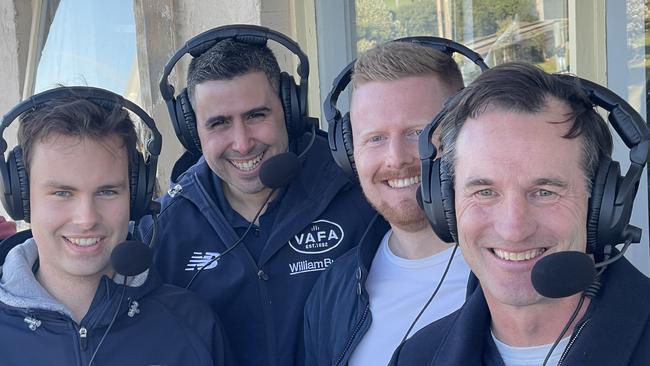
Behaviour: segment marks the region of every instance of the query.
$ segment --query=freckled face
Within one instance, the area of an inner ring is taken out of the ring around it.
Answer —
[[[351,109],[351,122],[353,135],[354,157],[362,189],[369,202],[393,225],[408,231],[418,231],[428,226],[424,213],[417,204],[415,196],[420,182],[420,165],[417,147],[418,135],[441,109],[444,102],[450,94],[446,87],[434,76],[406,77],[395,81],[371,81],[358,86],[353,93]]]

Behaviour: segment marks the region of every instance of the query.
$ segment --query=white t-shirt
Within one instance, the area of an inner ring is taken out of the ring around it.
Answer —
[[[548,352],[552,346],[551,344],[529,347],[516,347],[510,346],[502,342],[495,337],[494,333],[492,333],[492,337],[501,356],[504,362],[505,366],[541,366]],[[547,366],[557,366],[564,350],[568,344],[570,337],[564,337],[558,344],[551,355],[546,365]]]
[[[397,256],[389,249],[388,242],[392,229],[384,237],[373,260],[366,284],[372,316],[372,322],[368,331],[352,354],[349,362],[349,366],[386,365],[408,329],[437,286],[452,252],[453,247],[429,257],[416,260],[409,260]],[[451,313],[457,309],[464,303],[469,269],[458,248],[448,273],[439,291],[411,331],[409,337],[418,330],[434,321]]]

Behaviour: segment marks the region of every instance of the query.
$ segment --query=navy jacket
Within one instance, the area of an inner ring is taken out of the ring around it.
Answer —
[[[319,135],[303,161],[297,178],[290,183],[281,199],[271,233],[256,262],[245,245],[240,245],[198,276],[191,288],[210,303],[222,320],[234,353],[241,365],[301,365],[304,359],[303,328],[303,312],[305,300],[318,276],[337,258],[357,243],[374,213],[356,185],[350,182],[332,160],[326,139]],[[179,178],[178,182],[162,200],[162,209],[158,219],[155,261],[165,282],[186,286],[196,271],[197,264],[227,249],[237,241],[238,236],[215,203],[213,174],[202,157],[198,163]],[[152,220],[143,220],[140,229],[146,242],[151,239]]]
[[[351,250],[343,256],[329,269],[323,274],[314,286],[305,306],[305,339],[306,365],[312,366],[319,365],[346,365],[351,354],[370,327],[372,321],[372,317],[369,305],[369,298],[365,286],[371,264],[383,237],[391,227],[378,213],[357,247]]]
[[[619,366],[650,366],[650,283],[650,279],[641,273],[624,258],[608,266],[602,277],[602,287],[596,297],[592,299],[587,312],[581,323],[576,326],[569,346],[560,362],[561,366],[589,366],[596,365]],[[503,364],[490,335],[490,314],[482,291],[479,287],[469,298],[465,305],[456,312],[429,325],[418,332],[394,353],[390,365],[430,365],[461,366],[484,365],[490,366]]]
[[[145,274],[136,277],[134,282],[143,281],[138,287],[127,286],[123,300],[119,302],[123,287],[105,276],[101,280],[88,312],[78,325],[66,312],[64,306],[59,304],[39,285],[31,271],[37,255],[35,246],[31,240],[15,251],[22,258],[28,258],[21,270],[16,271],[9,258],[2,268],[2,280],[0,310],[0,365],[46,365],[87,366],[119,305],[117,318],[98,351],[92,365],[232,365],[232,361],[226,360],[224,340],[221,327],[208,306],[186,290],[162,284],[155,270],[151,269]],[[39,297],[23,297],[27,293],[44,295]],[[26,244],[33,247],[28,250]]]

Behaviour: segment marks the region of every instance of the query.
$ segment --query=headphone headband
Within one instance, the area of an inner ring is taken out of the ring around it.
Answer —
[[[299,64],[297,68],[297,72],[300,78],[299,86],[301,91],[300,100],[300,106],[307,106],[307,96],[306,92],[308,88],[309,64],[306,54],[302,51],[297,43],[281,33],[262,26],[252,25],[237,24],[219,27],[205,31],[189,40],[170,59],[165,66],[161,78],[159,85],[162,96],[165,101],[173,100],[175,91],[174,87],[170,84],[168,79],[169,75],[179,59],[188,53],[194,57],[198,57],[217,43],[226,39],[232,39],[246,43],[264,45],[270,39],[280,44],[289,50],[299,58]]]
[[[146,148],[148,155],[146,162],[138,152],[135,161],[129,161],[130,205],[130,220],[136,220],[156,209],[152,202],[152,198],[155,186],[157,163],[162,148],[162,137],[153,120],[144,110],[134,103],[117,94],[104,89],[84,86],[72,86],[52,89],[39,93],[19,103],[0,119],[0,185],[2,189],[0,198],[7,211],[14,220],[19,220],[23,219],[29,222],[30,217],[29,202],[29,187],[28,176],[23,159],[21,145],[16,146],[9,154],[6,161],[4,155],[7,149],[7,143],[4,137],[4,130],[24,113],[36,109],[41,105],[53,99],[69,97],[88,100],[105,109],[124,108],[136,114],[150,131],[151,137],[146,143]]]
[[[593,82],[575,76],[555,74],[555,77],[573,81],[585,94],[591,103],[608,111],[608,118],[613,128],[630,150],[629,158],[631,163],[625,175],[620,175],[620,164],[607,156],[601,156],[592,183],[587,222],[587,252],[593,254],[600,260],[607,245],[613,245],[627,241],[635,243],[641,240],[641,230],[629,224],[633,203],[643,171],[650,153],[650,131],[642,117],[625,100],[609,89]],[[424,210],[437,235],[444,240],[449,242],[455,240],[456,228],[452,174],[440,162],[436,148],[430,141],[435,130],[453,106],[458,104],[468,88],[449,99],[441,111],[425,128],[419,137],[418,146],[422,169],[421,192]]]
[[[450,56],[454,53],[458,53],[468,58],[483,71],[489,68],[482,58],[480,54],[461,44],[445,38],[429,36],[413,36],[396,39],[390,42],[399,42],[412,43],[436,49]],[[350,83],[353,69],[356,59],[346,66],[333,81],[331,90],[328,94],[323,104],[323,112],[328,124],[341,120],[342,115],[336,106],[339,97],[341,93],[347,86]],[[329,144],[331,150],[336,151],[342,147],[337,146],[336,139],[330,133]]]
[[[103,107],[107,107],[107,103],[125,108],[135,113],[148,128],[150,130],[152,137],[146,144],[148,153],[155,159],[160,155],[162,144],[162,137],[153,120],[141,107],[117,94],[101,88],[82,86],[71,86],[69,87],[60,87],[48,90],[37,94],[26,99],[15,106],[0,119],[0,153],[3,154],[7,148],[7,144],[4,138],[4,130],[12,124],[19,116],[28,111],[35,109],[41,104],[53,99],[64,97],[76,97],[88,99]]]

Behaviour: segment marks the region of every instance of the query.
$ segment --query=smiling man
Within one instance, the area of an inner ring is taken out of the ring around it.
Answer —
[[[288,128],[294,119],[307,116],[289,116],[296,101],[285,100],[288,75],[282,75],[275,56],[266,45],[227,39],[218,42],[208,50],[192,60],[188,72],[188,97],[196,116],[195,126],[202,154],[201,159],[178,179],[177,183],[162,199],[162,210],[159,219],[159,246],[154,259],[166,281],[186,287],[203,266],[190,288],[209,302],[222,319],[240,365],[301,365],[304,361],[302,332],[304,303],[317,277],[340,256],[356,244],[375,212],[367,203],[360,191],[337,167],[329,153],[327,139],[318,130],[310,148],[311,133],[290,134]],[[274,191],[261,183],[260,172],[263,164],[273,157],[287,151],[302,155],[299,171],[288,186]],[[146,238],[151,237],[153,221],[149,221],[141,228]],[[217,261],[210,261],[238,242],[239,246]]]
[[[419,134],[438,112],[447,98],[463,87],[462,77],[457,64],[451,57],[430,47],[403,42],[391,42],[366,51],[355,63],[352,77],[353,87],[350,118],[355,165],[364,195],[390,225],[388,231],[382,218],[378,218],[360,243],[358,249],[353,249],[333,265],[321,278],[311,294],[305,309],[306,322],[305,330],[308,365],[385,365],[440,280],[452,253],[452,247],[434,234],[416,200],[416,192],[420,182],[420,163],[417,147]],[[463,303],[469,269],[457,251],[450,271],[434,301],[429,305],[415,325],[415,330],[454,311]]]
[[[594,287],[565,297],[545,297],[536,291],[531,280],[532,269],[540,260],[556,253],[576,252],[589,253],[600,261],[612,246],[596,227],[602,224],[597,215],[615,208],[602,206],[598,200],[614,191],[604,192],[614,181],[607,175],[612,149],[612,137],[605,122],[596,111],[577,78],[548,74],[535,66],[520,62],[498,66],[482,74],[460,94],[440,122],[441,171],[453,179],[454,201],[458,242],[468,263],[480,281],[480,286],[458,311],[428,326],[411,338],[392,359],[398,365],[488,365],[646,365],[650,359],[650,311],[647,305],[650,295],[650,280],[623,258],[607,266]],[[618,111],[621,125],[633,136],[629,141],[648,140],[649,133],[643,120],[636,131],[622,111]],[[622,188],[621,178],[620,197],[631,207],[635,191]],[[647,158],[647,145],[640,144],[638,151]],[[608,181],[601,180],[604,171]]]
[[[13,149],[8,166],[13,164],[21,170],[2,170],[20,174],[20,187],[12,186],[28,197],[22,201],[21,213],[30,221],[33,237],[13,247],[2,260],[0,288],[0,349],[3,365],[91,365],[146,365],[154,364],[231,365],[225,358],[225,344],[220,325],[209,307],[189,291],[163,284],[153,268],[125,277],[118,274],[111,261],[112,250],[127,239],[130,219],[137,220],[133,203],[142,199],[148,205],[152,197],[142,197],[137,185],[146,183],[134,180],[134,164],[143,159],[137,149],[137,135],[128,111],[114,101],[120,97],[93,87],[90,94],[106,93],[110,97],[94,102],[65,88],[61,88],[30,99],[32,108],[21,116],[18,138],[20,145]],[[15,215],[15,211],[3,200],[8,211]],[[4,182],[15,177],[3,176]],[[10,237],[3,245],[12,243]]]

